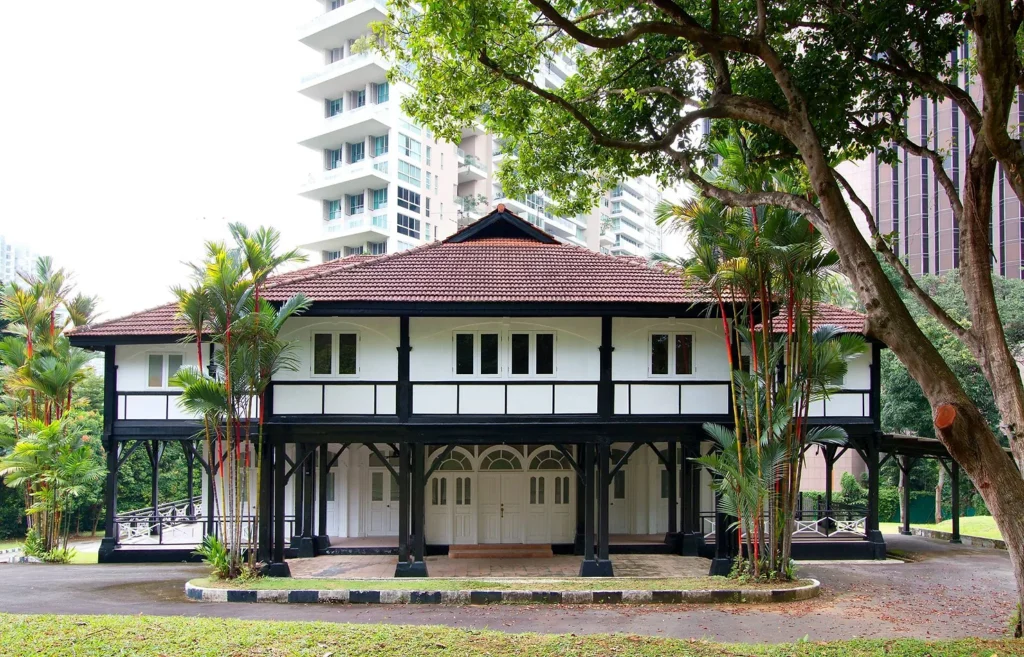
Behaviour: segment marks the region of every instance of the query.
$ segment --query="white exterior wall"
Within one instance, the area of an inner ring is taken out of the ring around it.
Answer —
[[[115,361],[117,368],[117,393],[141,392],[145,395],[118,394],[116,418],[122,420],[171,420],[188,419],[192,416],[181,409],[177,403],[179,389],[171,387],[148,387],[148,359],[151,354],[174,354],[183,356],[183,367],[196,367],[198,363],[197,356],[197,348],[195,344],[171,343],[156,345],[121,345],[116,348]],[[207,348],[204,344],[204,366],[208,353]],[[165,391],[167,395],[155,394]]]

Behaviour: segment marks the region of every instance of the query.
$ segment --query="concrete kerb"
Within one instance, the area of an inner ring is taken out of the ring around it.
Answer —
[[[367,580],[367,589],[307,590],[262,590],[228,589],[198,586],[188,581],[184,589],[189,600],[203,602],[292,603],[405,604],[449,604],[453,605],[482,604],[656,604],[770,603],[803,601],[816,597],[820,594],[820,581],[808,578],[808,584],[788,589],[730,590],[605,590],[583,591],[534,590],[500,591],[474,590],[412,590],[372,589],[373,580]]]
[[[960,535],[961,545],[1006,550],[1006,543],[1002,540],[977,537],[965,535]],[[948,541],[952,539],[952,534],[947,532],[911,527],[911,533],[923,537]]]

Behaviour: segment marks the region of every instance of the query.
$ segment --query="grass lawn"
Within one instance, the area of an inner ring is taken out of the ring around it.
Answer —
[[[193,584],[204,587],[258,590],[417,590],[440,591],[475,590],[498,591],[518,591],[663,590],[741,590],[794,588],[810,582],[806,581],[771,584],[742,584],[724,577],[697,577],[693,578],[633,578],[505,579],[498,580],[450,578],[430,578],[360,579],[352,580],[332,579],[264,578],[244,583],[204,578],[193,580]]]
[[[93,545],[88,549],[84,550],[71,544],[71,547],[75,547],[75,554],[71,561],[72,564],[85,565],[98,563],[98,546]]]
[[[993,517],[989,516],[960,517],[960,535],[1002,540],[1002,534],[997,527]],[[952,520],[950,519],[937,524],[919,524],[913,523],[912,527],[948,532],[952,532]],[[899,533],[900,523],[880,523],[880,528],[883,533]]]
[[[21,547],[23,545],[23,541],[19,540],[0,540],[0,550],[5,550],[13,548]]]
[[[865,657],[883,654],[892,657],[959,657],[1022,654],[1024,642],[1011,640],[984,640],[974,639],[928,642],[916,640],[855,640],[842,642],[771,645],[723,644],[700,640],[677,640],[620,634],[587,636],[565,635],[509,634],[492,631],[473,631],[434,626],[358,625],[315,622],[247,621],[228,619],[131,616],[29,616],[0,614],[0,645],[8,657],[73,655],[77,657],[128,655],[143,657],[166,655],[185,657],[232,655],[238,657],[295,655],[315,657],[414,655],[420,657],[482,655],[493,657],[594,657],[614,654],[621,657],[709,657],[717,655],[779,657]]]

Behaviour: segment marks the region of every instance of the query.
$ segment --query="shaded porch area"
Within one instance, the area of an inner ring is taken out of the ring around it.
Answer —
[[[453,559],[443,555],[425,557],[429,576],[435,578],[507,578],[574,578],[580,575],[580,556],[558,555],[548,558],[511,558]],[[392,555],[325,555],[309,558],[288,559],[288,564],[292,577],[301,578],[377,579],[395,577],[395,561]],[[623,554],[616,557],[614,576],[622,578],[639,577],[702,577],[707,575],[710,564],[709,559],[663,554]]]

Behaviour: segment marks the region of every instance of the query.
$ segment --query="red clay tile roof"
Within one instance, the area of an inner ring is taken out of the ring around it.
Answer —
[[[814,321],[815,326],[833,325],[850,333],[863,333],[865,329],[866,315],[853,310],[826,303],[818,303],[815,308]],[[777,314],[772,321],[773,332],[786,332],[786,316]]]
[[[268,300],[281,301],[301,293],[316,302],[510,303],[630,303],[687,304],[713,301],[700,282],[683,280],[679,275],[648,266],[642,259],[617,257],[593,252],[577,246],[542,241],[523,233],[517,236],[506,224],[491,233],[505,236],[493,237],[479,231],[460,241],[459,233],[447,239],[389,255],[352,257],[282,274],[269,281],[263,294]],[[169,304],[72,332],[77,336],[120,336],[165,335],[182,332],[174,319],[174,304]],[[514,223],[522,220],[503,212]]]

